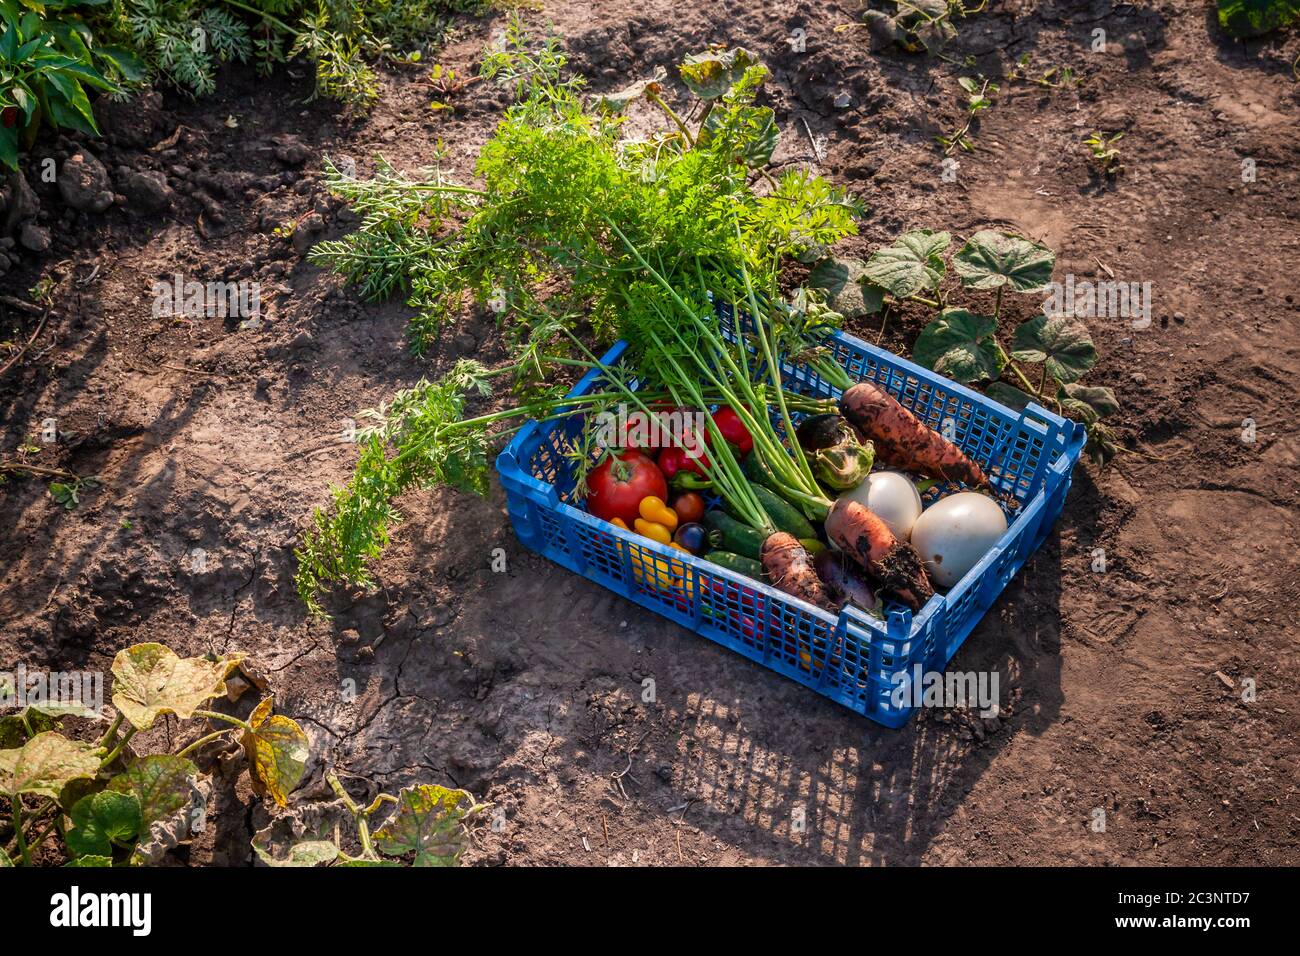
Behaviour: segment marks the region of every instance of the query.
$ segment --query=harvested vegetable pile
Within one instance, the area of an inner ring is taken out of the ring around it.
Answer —
[[[586,97],[579,80],[564,77],[564,55],[556,42],[533,45],[516,25],[484,63],[483,74],[512,88],[519,98],[478,157],[482,188],[450,182],[437,171],[408,181],[386,166],[367,183],[334,172],[331,185],[366,217],[359,232],[316,247],[312,258],[346,274],[374,297],[404,290],[418,312],[410,331],[415,351],[472,296],[496,311],[512,350],[512,361],[493,369],[464,360],[439,382],[422,382],[371,415],[355,476],[316,517],[299,551],[298,591],[310,609],[321,614],[320,593],[335,585],[365,587],[397,514],[391,500],[408,489],[442,484],[483,492],[490,448],[529,420],[582,416],[583,427],[568,449],[578,491],[592,513],[627,531],[754,577],[825,611],[853,602],[878,613],[881,596],[918,610],[934,592],[921,555],[860,499],[877,451],[895,468],[944,481],[986,485],[980,466],[874,386],[854,383],[822,345],[841,319],[816,288],[783,295],[782,273],[793,260],[819,260],[836,241],[854,232],[860,207],[850,196],[805,171],[767,172],[778,134],[771,109],[756,104],[768,71],[744,48],[691,56],[679,67],[682,80],[699,101],[694,127],[664,100],[660,75],[612,96]],[[844,394],[839,404],[796,394],[782,376],[783,360],[807,367]],[[513,408],[470,417],[465,407],[499,377],[511,382],[523,400]],[[633,100],[646,100],[664,114],[664,129],[645,140],[624,137],[626,109]],[[569,398],[553,383],[565,369],[600,372],[599,389]],[[617,365],[607,368],[596,355],[616,337],[630,345]],[[840,552],[835,560],[814,560],[828,546]],[[615,414],[623,429],[605,427]]]

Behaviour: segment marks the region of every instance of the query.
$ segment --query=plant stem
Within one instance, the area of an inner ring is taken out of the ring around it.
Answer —
[[[176,756],[184,758],[204,745],[227,734],[231,733],[234,728],[228,728],[213,732],[195,741],[178,752]]]
[[[278,27],[282,30],[296,37],[300,35],[301,31],[296,30],[280,19],[262,10],[236,0],[220,0],[225,4],[242,10],[255,16],[262,18]]]
[[[20,795],[16,794],[12,798],[12,805],[13,821],[18,849],[23,865],[31,866],[30,854],[23,830],[24,825],[23,814],[23,808]]]
[[[123,722],[123,715],[119,712],[114,720],[104,734],[99,743],[99,748],[106,748],[110,742],[114,739]]]
[[[353,815],[362,849],[364,858],[375,862],[379,857],[372,845],[367,818],[368,811],[359,807],[334,774],[326,774],[326,781],[348,811]],[[375,803],[379,802],[378,798]]]
[[[686,140],[689,146],[693,148],[695,144],[695,139],[679,115],[652,89],[646,89],[646,96],[664,112],[678,128]]]
[[[194,710],[194,716],[203,717],[210,719],[226,722],[243,729],[248,732],[253,732],[254,730],[252,726],[246,722],[232,716],[211,711],[203,710]]]
[[[100,770],[105,769],[113,763],[121,753],[127,742],[132,738],[136,731],[134,727],[129,727],[115,747],[104,759],[101,763]]]
[[[1036,388],[1033,384],[1015,363],[1003,347],[1000,341],[994,338],[994,342],[1005,367],[1011,369],[1020,381],[1027,393],[1034,394]]]

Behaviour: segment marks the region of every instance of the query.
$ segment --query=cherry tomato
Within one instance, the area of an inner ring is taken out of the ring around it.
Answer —
[[[703,525],[696,523],[688,523],[680,526],[672,538],[675,543],[696,556],[703,554],[710,544],[709,532]]]
[[[693,492],[688,492],[677,496],[672,503],[672,507],[681,522],[685,524],[690,523],[697,523],[702,520],[705,510],[705,502],[700,494]]]
[[[664,476],[653,460],[640,452],[624,450],[616,454],[610,453],[587,477],[589,492],[587,499],[587,512],[608,521],[618,517],[629,527],[633,527],[639,516],[639,503],[649,495],[664,499],[667,495],[667,485]]]

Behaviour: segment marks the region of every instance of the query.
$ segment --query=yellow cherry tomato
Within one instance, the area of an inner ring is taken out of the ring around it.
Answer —
[[[656,523],[666,528],[670,533],[676,529],[678,522],[678,518],[675,512],[660,498],[656,496],[647,496],[640,501],[638,510],[642,518],[647,521]]]
[[[660,523],[642,518],[637,518],[635,522],[635,530],[646,537],[666,545],[672,543],[672,536],[669,529]]]

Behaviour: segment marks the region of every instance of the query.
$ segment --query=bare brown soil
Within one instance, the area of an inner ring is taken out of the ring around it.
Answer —
[[[66,213],[54,187],[35,182],[56,246],[0,277],[5,295],[22,296],[44,271],[58,278],[53,314],[27,357],[0,381],[4,459],[34,443],[33,462],[102,478],[76,511],[64,511],[37,479],[12,479],[0,487],[0,666],[106,668],[119,647],[158,639],[185,653],[244,651],[267,676],[281,711],[299,718],[313,739],[313,763],[301,795],[319,794],[322,766],[393,788],[417,779],[465,787],[505,811],[504,828],[480,830],[465,860],[475,864],[1300,864],[1297,740],[1298,457],[1295,416],[1300,350],[1300,177],[1296,146],[1300,88],[1289,73],[1298,40],[1235,45],[1220,37],[1209,3],[1007,2],[964,22],[948,62],[871,49],[863,32],[834,32],[861,12],[855,3],[546,2],[534,21],[552,20],[595,90],[615,89],[712,42],[751,47],[774,69],[771,97],[784,130],[779,161],[810,164],[859,193],[872,208],[849,252],[862,254],[906,228],[1015,229],[1058,250],[1058,275],[1153,282],[1155,322],[1143,331],[1118,318],[1089,322],[1104,358],[1089,378],[1121,396],[1126,451],[1103,471],[1081,465],[1058,528],[969,639],[952,666],[1000,671],[1008,713],[995,720],[934,711],[887,731],[523,551],[510,533],[499,490],[485,501],[445,492],[412,497],[373,594],[335,600],[333,624],[308,623],[293,591],[293,543],[312,507],[350,473],[356,450],[339,439],[348,418],[464,354],[503,356],[492,322],[470,314],[421,363],[406,352],[402,304],[374,305],[304,261],[277,228],[316,213],[333,236],[350,225],[321,187],[322,156],[354,156],[363,172],[379,152],[404,169],[431,161],[436,141],[464,177],[506,100],[482,83],[453,96],[454,112],[432,112],[425,68],[387,74],[379,108],[359,122],[305,99],[308,81],[283,72],[267,82],[231,72],[214,100],[146,99],[106,116],[107,140],[44,142],[35,159],[89,148],[110,168],[159,169],[179,196],[162,216],[118,205],[102,216]],[[153,317],[151,283],[179,272],[200,280],[257,279],[268,314],[260,327]],[[248,864],[248,836],[267,816],[240,776],[218,787],[214,827],[187,853],[191,863]],[[961,125],[958,64],[966,56],[1003,87],[949,184],[933,136]],[[1006,76],[1023,52],[1040,68],[1070,64],[1085,81],[1081,89],[1048,91]],[[466,74],[501,20],[466,21],[441,59]],[[1123,131],[1121,175],[1098,175],[1080,142],[1092,130]],[[883,345],[906,354],[927,317],[920,307],[884,330]],[[4,335],[26,341],[37,317],[8,309]],[[507,551],[508,574],[489,569],[496,547]],[[51,417],[62,435],[53,445],[37,435]],[[208,553],[207,571],[192,571],[192,549]],[[1090,50],[1095,28],[1106,30],[1105,53]],[[1107,571],[1092,571],[1094,548],[1105,548]],[[642,702],[644,678],[653,677],[658,700]],[[1256,421],[1257,441],[1241,441],[1245,418]],[[878,322],[851,329],[874,342]],[[1105,808],[1105,833],[1088,825]],[[804,53],[787,41],[805,29]]]

